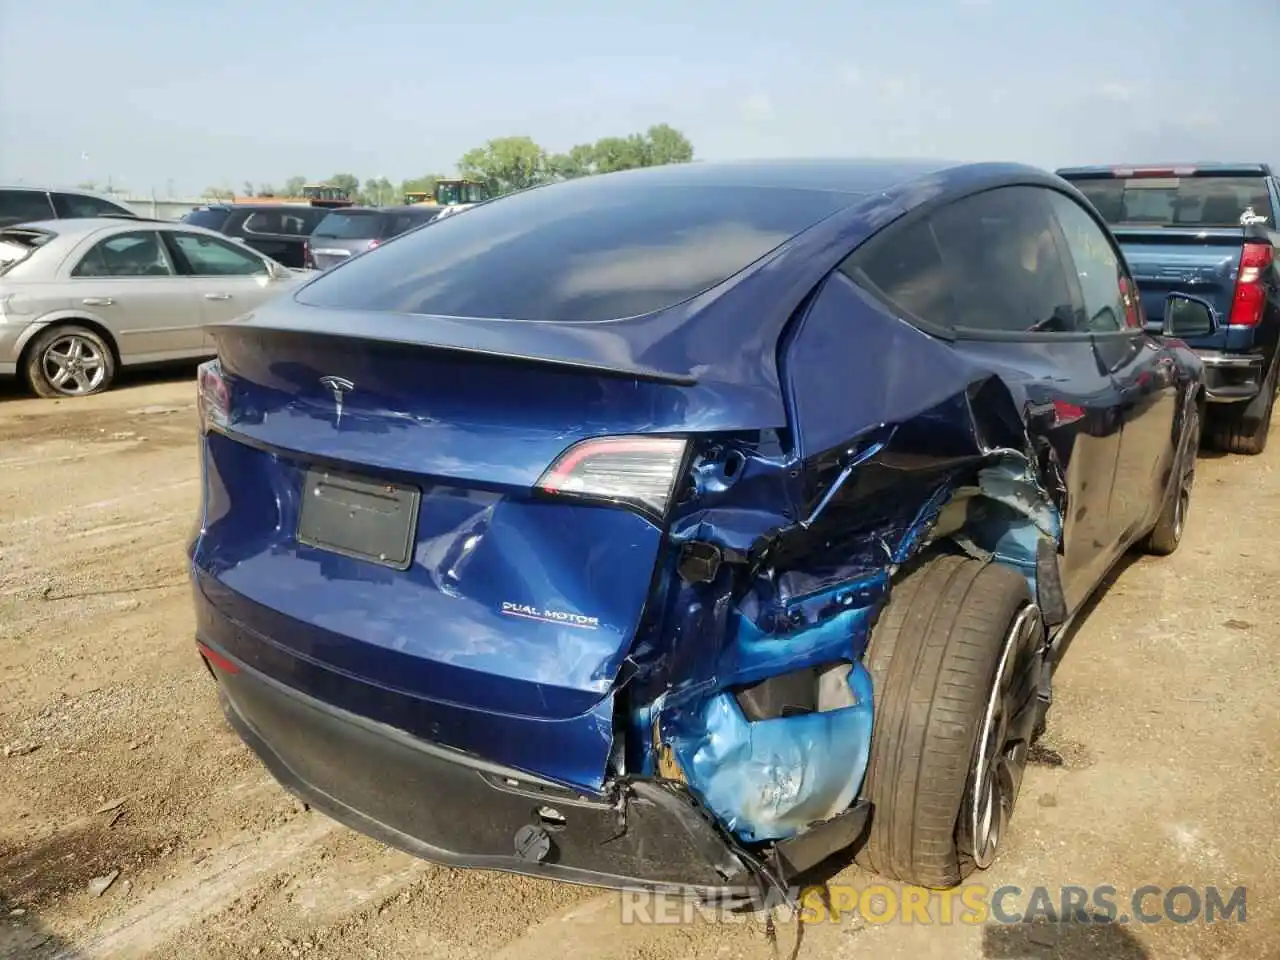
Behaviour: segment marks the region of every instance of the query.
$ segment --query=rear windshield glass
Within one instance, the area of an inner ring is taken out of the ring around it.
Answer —
[[[315,305],[406,313],[537,321],[592,322],[645,314],[682,302],[734,275],[799,232],[853,201],[853,196],[822,191],[748,186],[661,185],[600,177],[583,179],[515,194],[437,221],[316,280],[299,293],[298,300]]]
[[[30,230],[12,229],[0,231],[0,275],[4,274],[31,255],[33,251],[54,238],[55,234],[42,230]]]
[[[1264,217],[1270,225],[1276,224],[1265,177],[1143,177],[1124,179],[1079,179],[1073,184],[1089,199],[1108,223],[1115,225],[1192,226],[1216,227],[1241,226],[1250,216]]]
[[[376,211],[344,211],[330,213],[321,220],[313,232],[312,236],[338,239],[371,239],[378,236],[384,215]]]
[[[183,222],[207,229],[220,230],[229,215],[229,211],[225,210],[204,208],[190,211],[181,218]]]

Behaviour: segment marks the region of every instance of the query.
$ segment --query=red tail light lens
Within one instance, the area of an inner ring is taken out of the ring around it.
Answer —
[[[1267,291],[1263,281],[1264,274],[1271,267],[1273,260],[1273,249],[1268,243],[1246,242],[1242,252],[1229,320],[1230,325],[1254,326],[1261,322],[1266,307]]]
[[[381,241],[375,238],[369,241],[368,248],[370,250],[378,247]]]
[[[539,480],[537,486],[545,493],[580,499],[608,502],[628,506],[654,519],[661,519],[666,513],[687,451],[687,440],[682,438],[630,436],[589,439],[574,445],[564,452]]]
[[[308,240],[303,240],[303,268],[314,269],[315,263]]]
[[[197,370],[197,407],[201,433],[206,433],[212,428],[226,427],[229,421],[230,392],[226,381],[222,376],[219,360],[213,359],[200,365]]]

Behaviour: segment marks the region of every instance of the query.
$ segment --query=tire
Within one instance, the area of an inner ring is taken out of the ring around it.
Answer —
[[[100,335],[87,327],[71,324],[62,324],[49,327],[36,336],[26,353],[24,371],[28,384],[38,396],[50,398],[83,397],[103,392],[109,388],[114,378],[116,366],[113,350]],[[72,374],[59,383],[57,373],[68,368],[69,363]]]
[[[957,885],[976,868],[989,866],[1016,799],[1038,710],[1037,683],[1044,658],[1044,626],[1024,577],[1007,566],[944,553],[928,559],[895,585],[891,599],[873,632],[864,660],[875,684],[873,734],[863,796],[873,804],[867,839],[856,855],[859,864],[888,878],[924,887],[945,888]],[[981,830],[984,797],[997,799],[993,832]],[[979,776],[978,762],[999,755],[998,778]],[[1006,723],[988,715],[989,704],[998,701]],[[989,795],[984,788],[998,781],[1002,794]],[[998,679],[1008,695],[993,698]],[[997,755],[990,749],[993,736],[1001,741]]]
[[[1155,526],[1141,544],[1141,549],[1150,555],[1167,556],[1175,552],[1180,544],[1184,530],[1186,516],[1189,509],[1194,482],[1197,452],[1199,447],[1201,422],[1199,407],[1193,407],[1192,418],[1179,462],[1174,466],[1178,473]]]
[[[1233,454],[1256,455],[1265,451],[1268,440],[1277,384],[1276,371],[1279,367],[1273,367],[1258,396],[1247,404],[1237,403],[1212,412],[1207,418],[1210,442],[1213,449]]]

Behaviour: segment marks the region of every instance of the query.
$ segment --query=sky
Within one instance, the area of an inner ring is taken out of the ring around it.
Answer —
[[[668,122],[689,136],[698,159],[801,156],[923,156],[961,160],[1015,160],[1039,165],[1215,159],[1280,163],[1280,124],[1268,84],[1280,31],[1280,4],[1272,0],[1125,0],[889,0],[619,2],[480,0],[444,4],[425,0],[220,0],[0,0],[0,181],[66,185],[92,181],[146,194],[193,196],[213,185],[240,189],[245,181],[279,184],[294,174],[318,180],[339,172],[393,180],[454,171],[460,155],[494,137],[527,134],[550,152]]]

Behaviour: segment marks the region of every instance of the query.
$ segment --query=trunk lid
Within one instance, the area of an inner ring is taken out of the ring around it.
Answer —
[[[564,777],[591,788],[602,782],[611,744],[611,690],[641,623],[665,536],[660,523],[620,506],[547,496],[537,489],[539,480],[567,449],[590,436],[684,433],[692,422],[714,422],[694,391],[671,382],[640,381],[580,367],[534,363],[512,364],[481,354],[414,346],[356,335],[363,323],[377,331],[376,318],[337,316],[349,329],[330,336],[228,325],[214,329],[229,399],[229,424],[208,434],[203,448],[207,514],[192,556],[202,600],[241,632],[226,643],[263,649],[255,665],[336,704],[386,711],[421,734],[518,766],[541,752],[548,776],[572,762]]]

